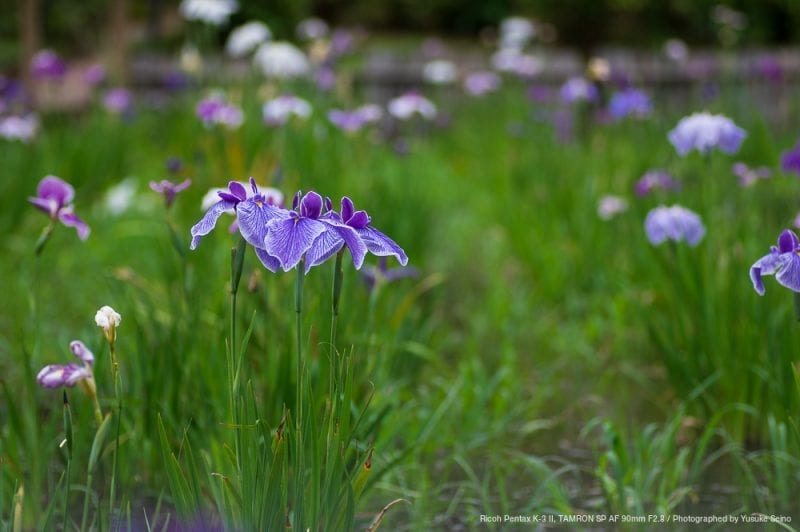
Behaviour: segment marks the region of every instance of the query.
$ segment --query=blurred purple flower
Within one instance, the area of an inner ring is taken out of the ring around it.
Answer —
[[[240,127],[244,119],[244,114],[240,108],[227,102],[219,96],[211,96],[199,102],[196,108],[196,114],[207,128],[216,125],[221,125],[233,129]]]
[[[301,21],[297,26],[296,31],[298,38],[305,41],[309,41],[321,39],[327,36],[329,32],[329,26],[323,19],[312,17]]]
[[[66,226],[75,228],[81,240],[86,240],[90,232],[89,226],[82,220],[74,214],[72,202],[74,198],[74,190],[72,186],[56,176],[48,175],[41,180],[37,188],[37,196],[27,198],[34,206],[49,216],[52,223],[59,221]]]
[[[127,112],[132,109],[133,103],[133,97],[130,91],[124,88],[119,87],[110,90],[105,93],[103,97],[103,106],[108,111],[117,114],[122,114]]]
[[[645,231],[650,242],[654,245],[662,244],[666,239],[678,242],[685,241],[691,246],[696,246],[705,235],[705,229],[699,215],[679,205],[668,207],[662,205],[651,210],[648,214],[645,221]]]
[[[251,177],[249,182],[252,191],[249,195],[245,186],[241,183],[234,181],[230,182],[227,190],[217,192],[219,200],[210,207],[201,220],[194,225],[190,231],[192,238],[190,245],[191,250],[195,250],[202,237],[210,233],[214,228],[220,216],[224,213],[233,213],[237,216],[238,230],[247,243],[254,247],[257,256],[264,266],[272,272],[276,272],[281,262],[274,256],[270,255],[265,248],[266,229],[268,222],[277,217],[284,217],[285,211],[279,207],[271,204],[265,196],[261,193],[256,185],[255,180]]]
[[[755,73],[757,77],[766,79],[772,83],[778,83],[782,81],[784,76],[784,70],[782,65],[776,57],[772,55],[763,55],[757,60],[755,66]]]
[[[795,173],[800,175],[800,141],[799,139],[794,147],[782,153],[781,158],[781,168],[784,173]]]
[[[183,168],[183,161],[178,157],[174,156],[170,156],[167,160],[165,165],[167,170],[170,174],[178,174]]]
[[[649,116],[652,112],[652,104],[649,96],[642,91],[634,88],[629,88],[624,90],[617,92],[611,97],[609,104],[609,112],[614,119],[619,120],[629,117],[642,118]]]
[[[178,193],[188,188],[191,184],[191,179],[187,178],[183,182],[176,184],[168,180],[163,180],[159,182],[152,181],[148,184],[152,190],[163,195],[165,202],[167,208],[171,207]]]
[[[317,69],[315,73],[315,81],[317,88],[324,92],[330,91],[335,87],[336,81],[336,73],[333,67],[328,64],[322,64]]]
[[[372,292],[377,287],[381,285],[405,278],[417,278],[419,275],[419,270],[413,267],[403,266],[392,268],[387,268],[387,257],[381,256],[377,266],[366,266],[361,270],[363,279],[369,291]]]
[[[732,173],[738,177],[740,186],[745,187],[752,186],[757,180],[764,179],[771,177],[772,173],[768,167],[751,168],[742,162],[737,162],[732,165]]]
[[[571,77],[560,87],[560,97],[563,102],[568,104],[572,104],[580,102],[595,102],[599,97],[599,93],[594,84],[582,77]]]
[[[464,81],[464,88],[467,93],[472,96],[481,96],[495,91],[499,89],[501,84],[501,77],[490,71],[479,71],[469,74]]]
[[[95,87],[99,85],[105,81],[107,75],[106,70],[101,64],[93,64],[84,70],[83,75],[83,79],[86,84],[90,86]]]
[[[349,133],[353,133],[359,130],[366,125],[378,121],[382,115],[382,111],[380,107],[374,104],[369,104],[348,112],[336,109],[329,111],[328,115],[329,121],[343,131]]]
[[[0,137],[9,140],[19,140],[23,142],[30,142],[36,134],[39,122],[36,114],[29,114],[25,116],[9,116],[0,118]]]
[[[680,188],[680,183],[676,180],[665,170],[650,170],[643,175],[636,183],[634,189],[637,196],[642,197],[649,195],[653,190],[676,190]]]
[[[535,84],[528,87],[527,94],[528,99],[535,103],[541,104],[549,102],[553,97],[553,90],[549,86],[541,84]]]
[[[31,61],[31,73],[35,78],[57,80],[61,79],[66,73],[67,68],[65,62],[52,50],[46,49],[40,51],[34,55]]]
[[[334,59],[345,55],[353,50],[355,45],[355,37],[352,31],[338,27],[332,34],[330,43],[329,56]]]
[[[722,115],[713,115],[707,112],[695,113],[680,120],[676,127],[668,135],[669,140],[673,145],[680,156],[685,156],[692,150],[697,150],[706,155],[715,147],[728,154],[733,154],[738,151],[742,142],[746,136],[746,132],[735,124],[728,118]]]
[[[75,363],[70,363],[62,365],[47,365],[38,373],[36,378],[39,385],[45,388],[70,387],[75,386],[80,380],[93,378],[92,369],[94,361],[94,356],[81,341],[75,340],[70,343],[70,350],[76,357],[82,361],[83,365]]]
[[[750,277],[754,288],[759,295],[764,295],[765,291],[762,276],[774,274],[778,283],[795,292],[800,292],[800,242],[793,231],[786,229],[780,235],[776,246],[770,246],[770,253],[757,260],[750,269]]]

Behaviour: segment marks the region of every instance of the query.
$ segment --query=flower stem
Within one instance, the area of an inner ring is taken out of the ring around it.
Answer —
[[[246,242],[242,236],[236,247],[231,250],[230,309],[230,342],[228,356],[229,400],[229,406],[236,436],[235,437],[235,448],[237,467],[241,473],[241,463],[242,447],[237,404],[238,394],[238,386],[236,362],[237,357],[236,336],[236,314],[238,289],[243,271],[244,256],[246,249]]]
[[[796,292],[793,292],[794,307],[795,311],[795,315],[798,321],[800,322],[800,293]]]
[[[43,250],[45,245],[48,241],[52,234],[55,227],[55,220],[51,220],[49,224],[45,227],[36,243],[35,248],[35,252],[36,256],[39,256]]]
[[[73,433],[72,416],[71,411],[65,390],[63,394],[64,414],[63,412],[64,422],[64,428],[67,448],[66,465],[66,472],[64,498],[63,505],[63,530],[68,530],[69,514],[68,515],[71,474],[73,443]]]
[[[304,277],[302,259],[297,266],[296,288],[295,295],[296,329],[297,355],[296,360],[296,421],[295,430],[296,436],[295,440],[294,465],[294,527],[302,530],[303,512],[303,487],[305,475],[304,455],[305,451],[303,428],[303,397],[304,393],[303,378],[304,364],[302,342],[302,301]]]
[[[109,518],[113,515],[116,487],[116,476],[118,467],[119,449],[120,434],[121,428],[121,420],[123,409],[123,405],[121,389],[121,382],[116,359],[115,341],[110,342],[110,348],[114,381],[115,396],[117,403],[117,414],[115,422],[115,435],[114,454],[110,484],[109,503]]]

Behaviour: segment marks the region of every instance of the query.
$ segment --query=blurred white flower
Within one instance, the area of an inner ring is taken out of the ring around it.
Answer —
[[[252,21],[235,28],[230,34],[226,46],[227,54],[233,57],[241,57],[251,52],[261,44],[271,39],[271,33],[268,27],[260,21]]]
[[[211,25],[218,26],[226,23],[231,15],[237,11],[238,7],[236,0],[183,0],[179,6],[179,10],[181,14],[186,20],[203,22]]]
[[[273,99],[265,103],[262,109],[262,114],[264,122],[268,125],[273,126],[279,126],[284,124],[294,115],[303,118],[308,118],[312,112],[312,108],[309,102],[296,96],[290,94],[286,94]]]
[[[684,63],[688,61],[689,57],[689,47],[682,39],[673,38],[666,41],[664,45],[664,52],[669,59],[677,63]]]
[[[542,61],[539,57],[529,54],[523,54],[518,49],[510,48],[504,48],[492,55],[491,62],[492,66],[495,70],[516,74],[523,77],[532,77],[541,72],[544,66]]]
[[[307,75],[310,71],[310,64],[305,54],[297,47],[287,42],[268,42],[261,45],[254,56],[254,63],[264,76],[270,78],[286,79],[300,77]]]
[[[39,122],[36,114],[29,114],[25,116],[8,116],[0,119],[0,137],[10,140],[19,140],[23,142],[28,142],[32,140],[38,129]]]
[[[536,36],[536,28],[531,20],[521,17],[515,17],[505,18],[500,25],[499,45],[501,48],[521,50]]]
[[[455,81],[457,74],[457,69],[455,64],[451,61],[440,59],[427,62],[423,68],[423,79],[428,82],[439,85],[449,84]]]
[[[430,120],[436,117],[437,111],[436,107],[432,102],[416,92],[410,91],[390,101],[388,105],[388,110],[391,115],[401,120],[407,120],[413,117],[413,115],[417,114],[426,119]]]
[[[611,195],[605,195],[599,199],[597,210],[598,215],[601,219],[606,221],[611,219],[620,213],[624,212],[628,207],[627,201],[622,197]]]
[[[322,39],[327,36],[329,32],[329,28],[326,22],[321,19],[312,17],[304,20],[299,23],[296,29],[297,36],[302,40],[308,40],[306,41]]]
[[[106,210],[113,216],[117,216],[128,210],[133,204],[136,194],[136,181],[133,177],[128,177],[116,185],[108,189],[105,195],[103,204]]]

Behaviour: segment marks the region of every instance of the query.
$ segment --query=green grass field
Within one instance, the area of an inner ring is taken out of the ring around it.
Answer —
[[[791,292],[766,276],[766,296],[756,295],[747,273],[800,211],[798,178],[779,171],[780,153],[795,143],[794,128],[766,123],[745,86],[723,86],[716,101],[666,105],[656,94],[652,118],[578,127],[570,141],[558,141],[544,104],[531,104],[522,85],[509,82],[502,91],[482,99],[436,95],[450,125],[403,126],[406,155],[371,131],[346,136],[326,121],[326,108],[343,103],[312,95],[313,117],[273,129],[263,126],[255,89],[232,87],[228,94],[245,109],[245,123],[238,131],[205,129],[192,112],[201,94],[179,94],[163,109],[139,105],[133,118],[121,119],[98,108],[78,115],[45,114],[39,135],[32,143],[0,142],[2,210],[0,334],[0,530],[49,529],[154,530],[307,528],[326,530],[365,528],[380,516],[382,530],[530,529],[531,525],[485,522],[489,516],[573,516],[774,515],[798,517],[795,491],[800,483],[800,390],[797,384],[800,332]],[[311,270],[302,283],[302,313],[296,313],[296,272],[270,274],[248,248],[231,318],[231,252],[239,238],[228,233],[229,216],[191,252],[189,228],[201,218],[200,200],[210,188],[251,177],[292,197],[297,190],[315,190],[335,201],[346,194],[371,214],[373,224],[401,244],[419,275],[369,289],[345,253],[339,318],[331,345],[333,261]],[[678,156],[666,136],[682,116],[705,108],[728,116],[749,133],[738,155]],[[76,188],[75,210],[93,229],[85,243],[71,229],[58,225],[39,257],[33,251],[47,219],[27,202],[43,175],[57,174]],[[99,429],[91,399],[77,387],[68,389],[68,424],[60,391],[38,387],[35,377],[42,365],[74,361],[67,345],[79,338],[94,352],[97,395],[108,424]],[[699,246],[649,244],[642,224],[650,208],[678,203],[700,214],[707,231]],[[166,160],[179,156],[192,183],[168,212],[148,181],[167,179]],[[117,331],[118,382],[113,378],[108,344],[92,317],[105,304],[123,316]],[[653,168],[665,168],[682,183],[681,189],[637,198],[633,184]],[[743,189],[730,169],[733,162],[771,166],[774,176]],[[609,221],[598,218],[597,203],[606,194],[624,196],[630,207]],[[108,203],[122,181],[133,190],[122,213]],[[800,111],[795,104],[786,121],[793,125]],[[305,361],[298,390],[298,355]],[[660,527],[634,522],[620,527]]]

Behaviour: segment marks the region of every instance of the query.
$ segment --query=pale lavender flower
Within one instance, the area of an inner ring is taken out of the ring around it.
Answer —
[[[781,168],[784,173],[795,173],[800,175],[800,140],[798,140],[797,144],[792,148],[782,153],[781,158]]]
[[[524,78],[530,78],[541,72],[544,66],[543,61],[536,56],[529,54],[524,54],[519,50],[512,48],[504,48],[495,53],[491,59],[492,67],[501,72],[512,73]]]
[[[179,11],[186,20],[203,22],[215,26],[220,26],[227,23],[230,16],[237,11],[238,7],[236,0],[182,0],[179,6]]]
[[[664,45],[664,52],[669,59],[677,63],[685,63],[689,58],[689,49],[687,44],[683,41],[677,38],[673,38],[666,41]]]
[[[534,24],[531,20],[517,16],[512,16],[501,21],[499,32],[499,47],[506,49],[513,49],[522,50],[536,35],[536,28]]]
[[[384,284],[406,278],[417,278],[419,275],[419,270],[413,267],[403,266],[392,268],[387,268],[387,256],[381,256],[377,266],[365,266],[361,271],[363,279],[370,293],[377,287]]]
[[[30,114],[23,116],[8,116],[0,118],[0,137],[9,140],[18,140],[26,143],[31,141],[34,137],[38,129],[39,122],[36,114]]]
[[[800,213],[798,213],[795,217],[793,221],[793,226],[796,228],[800,228]]]
[[[173,203],[177,194],[186,189],[191,185],[191,179],[187,178],[182,182],[177,184],[167,180],[163,180],[159,182],[153,181],[149,183],[150,188],[155,192],[162,194],[164,198],[166,207],[169,208]]]
[[[611,195],[605,195],[600,198],[598,202],[597,211],[598,217],[602,220],[607,221],[628,209],[628,202],[622,197]]]
[[[464,81],[464,88],[467,93],[472,96],[482,96],[495,91],[499,89],[501,84],[501,78],[493,72],[487,71],[480,71],[469,74]]]
[[[610,114],[614,119],[619,120],[629,117],[642,118],[649,116],[652,112],[652,104],[649,96],[642,91],[634,88],[630,88],[617,92],[611,97],[609,104],[609,110]]]
[[[418,115],[428,120],[435,118],[437,114],[436,106],[429,100],[416,91],[410,91],[390,101],[388,105],[388,110],[391,115],[401,120],[410,120],[414,115]]]
[[[271,39],[272,35],[267,25],[259,21],[251,21],[235,28],[229,35],[226,45],[226,51],[229,56],[237,58],[245,56],[254,50],[263,43]]]
[[[776,246],[770,246],[770,253],[757,260],[750,269],[750,277],[754,288],[759,295],[764,295],[765,289],[762,278],[763,275],[775,275],[776,280],[780,284],[795,292],[800,292],[800,242],[793,231],[786,229],[780,235]]]
[[[84,82],[90,86],[95,87],[99,85],[104,82],[107,76],[106,69],[102,65],[98,64],[93,64],[84,70],[83,75]]]
[[[103,97],[103,106],[107,111],[118,114],[122,114],[132,109],[133,103],[133,97],[130,91],[124,88],[115,88],[106,92]]]
[[[328,113],[328,119],[341,130],[349,133],[353,133],[358,131],[366,125],[380,120],[382,115],[382,111],[380,107],[374,104],[369,104],[348,112],[343,110],[333,109]]]
[[[735,124],[727,117],[720,115],[713,115],[707,112],[693,114],[680,120],[676,127],[668,135],[669,141],[672,143],[679,155],[684,156],[695,149],[704,154],[708,154],[714,147],[726,153],[733,154],[738,151],[742,142],[746,136],[746,132]]]
[[[74,190],[72,186],[56,176],[48,175],[41,180],[37,188],[37,196],[27,198],[34,206],[48,215],[53,223],[58,220],[64,225],[75,228],[81,241],[89,237],[90,229],[86,223],[74,214],[72,202],[74,198]]]
[[[315,76],[315,82],[317,87],[322,91],[326,92],[331,90],[335,87],[336,81],[336,73],[333,67],[327,63],[323,63],[316,69]]]
[[[759,180],[771,177],[772,173],[768,167],[751,168],[743,162],[737,162],[732,165],[732,173],[738,177],[740,186],[745,187],[751,186]]]
[[[266,78],[289,79],[307,76],[311,70],[309,61],[305,54],[297,47],[287,42],[266,42],[259,47],[253,59],[255,65]]]
[[[46,49],[40,51],[34,55],[31,61],[31,72],[34,77],[42,79],[49,79],[58,80],[62,78],[66,73],[67,68],[65,62],[52,50]]]
[[[262,109],[262,115],[264,123],[273,127],[281,126],[287,123],[292,116],[296,116],[303,119],[308,118],[312,112],[311,104],[307,101],[292,94],[284,94],[273,99],[265,103]]]
[[[594,102],[600,97],[597,89],[594,84],[582,77],[571,77],[561,86],[560,91],[561,100],[565,103],[570,104],[581,102]]]
[[[645,231],[650,242],[655,245],[661,244],[666,240],[677,242],[685,241],[691,246],[696,246],[705,235],[705,229],[699,215],[679,205],[668,207],[662,205],[651,210],[648,214],[645,221]]]
[[[92,368],[94,361],[94,356],[84,344],[77,340],[70,342],[70,351],[84,364],[70,363],[62,365],[55,364],[46,366],[38,373],[36,378],[39,385],[45,388],[73,387],[80,381],[86,379],[88,380],[93,379]]]
[[[680,183],[676,180],[665,170],[648,170],[636,183],[634,189],[637,196],[642,197],[646,196],[655,190],[676,190],[680,188]]]

